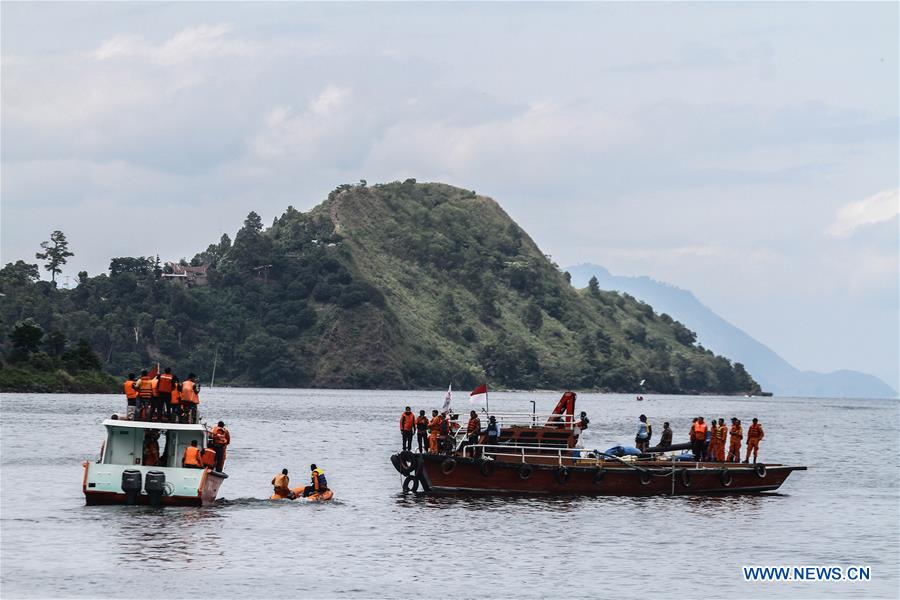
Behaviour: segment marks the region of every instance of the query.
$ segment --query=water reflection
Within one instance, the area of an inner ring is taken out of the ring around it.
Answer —
[[[224,523],[223,518],[216,510],[208,508],[141,507],[103,507],[112,516],[107,520],[119,551],[115,554],[123,564],[138,563],[142,565],[153,563],[174,563],[197,566],[215,566],[224,555],[222,538],[218,530]]]

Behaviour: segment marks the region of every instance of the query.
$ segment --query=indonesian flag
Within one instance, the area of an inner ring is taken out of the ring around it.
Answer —
[[[442,412],[449,412],[450,408],[452,393],[452,383],[448,388],[444,401],[442,409]]]
[[[487,384],[482,384],[470,393],[470,402],[474,404],[475,403],[480,403],[486,401],[488,392]]]

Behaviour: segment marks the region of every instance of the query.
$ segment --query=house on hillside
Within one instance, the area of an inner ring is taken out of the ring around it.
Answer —
[[[210,265],[207,263],[197,266],[187,266],[175,263],[167,263],[167,267],[166,271],[172,271],[163,273],[161,277],[180,282],[188,286],[204,286],[208,285],[208,270]]]

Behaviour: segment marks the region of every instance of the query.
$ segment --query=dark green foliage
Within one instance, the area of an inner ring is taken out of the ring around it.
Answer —
[[[421,184],[409,180],[387,184],[338,186],[324,203],[305,214],[290,207],[265,230],[258,214],[251,212],[232,241],[227,235],[190,259],[193,266],[207,265],[208,286],[194,288],[180,281],[156,277],[157,259],[120,257],[110,262],[110,275],[79,275],[77,288],[62,291],[37,279],[37,266],[18,262],[0,270],[0,320],[11,335],[10,324],[30,319],[50,334],[18,351],[20,363],[34,369],[74,370],[97,367],[118,375],[160,362],[182,376],[192,370],[208,381],[217,354],[216,382],[233,385],[414,388],[476,385],[487,380],[494,386],[535,387],[587,387],[619,391],[700,392],[745,392],[759,388],[743,368],[696,346],[692,332],[632,298],[590,286],[586,291],[573,290],[567,278],[493,200],[442,184]],[[17,352],[8,338],[0,349],[10,361]]]
[[[28,318],[15,324],[12,331],[9,335],[14,355],[13,360],[27,360],[32,353],[38,352],[44,333],[43,328],[35,322],[32,318]]]

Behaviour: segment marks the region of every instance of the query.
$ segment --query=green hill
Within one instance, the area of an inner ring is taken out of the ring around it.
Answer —
[[[492,199],[443,184],[421,184],[411,180],[381,185],[339,186],[324,202],[306,214],[289,207],[267,230],[252,212],[232,243],[227,236],[193,258],[192,265],[209,264],[208,285],[192,287],[163,274],[150,259],[113,259],[110,275],[80,276],[77,288],[64,291],[16,274],[15,264],[3,268],[1,314],[7,331],[15,321],[31,316],[47,331],[61,331],[70,339],[86,338],[105,363],[106,370],[119,374],[156,361],[173,366],[177,372],[195,371],[208,381],[217,352],[217,382],[237,385],[390,388],[441,387],[451,381],[462,389],[486,380],[493,385],[522,388],[596,388],[619,391],[644,391],[740,393],[759,389],[742,367],[697,346],[692,331],[629,296],[589,288],[579,291]]]

